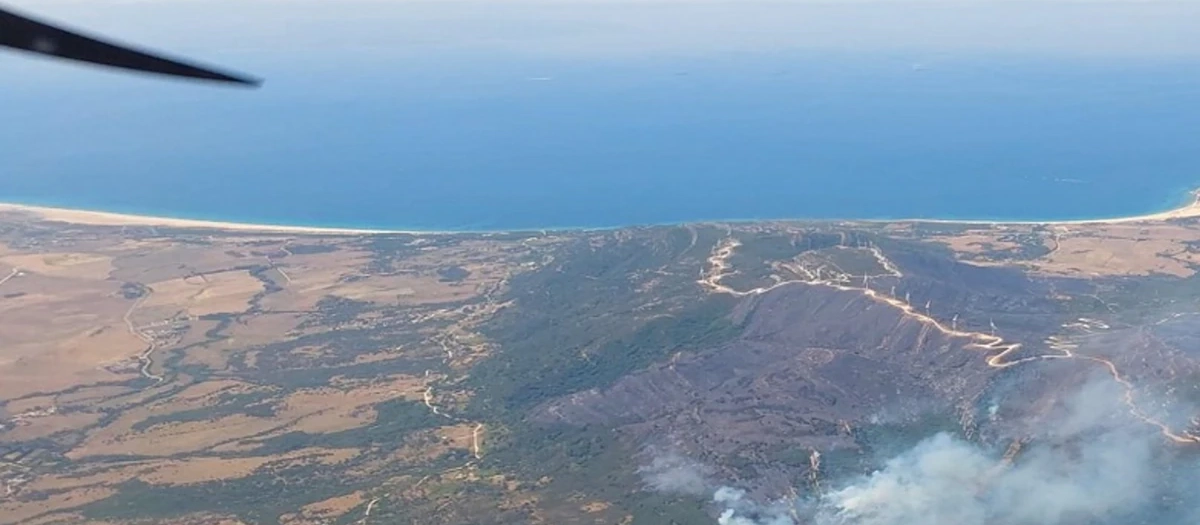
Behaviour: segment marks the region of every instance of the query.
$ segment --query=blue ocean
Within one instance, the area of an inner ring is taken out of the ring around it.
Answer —
[[[1186,60],[1054,58],[1015,54],[966,54],[924,62],[902,53],[781,51],[636,54],[586,59],[465,49],[429,56],[228,52],[216,57],[268,79],[261,90],[227,89],[38,63],[57,82],[13,84],[0,89],[0,201],[189,218],[294,225],[442,230],[490,230],[604,227],[733,219],[911,218],[1033,220],[1096,218],[1155,212],[1180,204],[1200,182],[1200,63]]]

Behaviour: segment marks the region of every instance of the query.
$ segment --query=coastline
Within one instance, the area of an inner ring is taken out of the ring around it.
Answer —
[[[0,214],[9,213],[28,215],[47,221],[90,226],[121,226],[162,227],[186,229],[211,229],[244,232],[305,234],[310,235],[348,235],[352,236],[397,234],[424,235],[467,233],[506,233],[522,231],[595,231],[616,228],[549,228],[520,230],[472,231],[405,230],[278,225],[177,218],[44,206],[0,202]],[[1123,217],[1039,221],[1027,220],[976,220],[911,218],[899,219],[761,219],[765,222],[853,222],[877,224],[886,223],[909,223],[987,225],[1086,225],[1161,222],[1169,220],[1200,217],[1200,189],[1190,191],[1191,202],[1164,211]],[[696,224],[730,223],[743,222],[735,220],[727,221],[702,220],[692,222]],[[665,225],[630,225],[644,227]]]
[[[1090,219],[1040,220],[992,220],[928,219],[915,218],[901,219],[845,219],[844,222],[888,223],[913,223],[985,225],[1059,225],[1063,226],[1078,225],[1117,224],[1155,222],[1162,222],[1170,220],[1200,217],[1200,189],[1194,189],[1189,192],[1191,200],[1179,206],[1162,211],[1130,216]]]
[[[7,213],[31,215],[45,221],[94,226],[121,226],[162,227],[188,229],[212,229],[243,232],[307,234],[314,235],[367,235],[390,234],[431,234],[444,232],[344,228],[277,225],[176,218],[87,210],[9,203],[0,203],[0,214]]]

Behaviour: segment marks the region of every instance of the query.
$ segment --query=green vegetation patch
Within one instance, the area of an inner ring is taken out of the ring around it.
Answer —
[[[653,319],[638,326],[634,320],[601,317],[548,324],[546,329],[521,338],[513,337],[502,340],[502,350],[493,357],[477,366],[470,379],[478,392],[473,408],[485,412],[494,409],[510,412],[520,412],[550,399],[580,391],[609,385],[625,375],[667,358],[677,351],[697,350],[716,345],[736,337],[740,329],[727,317],[737,298],[712,295],[674,314]],[[638,327],[629,332],[630,323]]]
[[[265,471],[244,478],[185,485],[153,485],[135,480],[118,485],[118,493],[105,499],[83,506],[80,510],[85,517],[92,520],[165,519],[199,513],[216,511],[233,514],[250,523],[272,525],[279,524],[278,517],[310,503],[324,500],[357,489],[362,482],[338,476],[318,466],[299,466]]]
[[[297,255],[304,255],[330,253],[338,251],[341,249],[335,244],[299,244],[289,243],[286,247],[288,252]]]
[[[695,238],[686,228],[658,228],[599,235],[562,246],[554,255],[554,262],[543,268],[514,277],[508,297],[516,304],[482,327],[483,334],[499,345],[499,350],[472,371],[468,386],[477,393],[473,407],[482,415],[510,412],[518,418],[523,410],[550,398],[611,383],[621,376],[667,357],[673,352],[715,343],[736,333],[726,317],[735,299],[709,296],[696,284],[698,255],[710,253],[717,239],[708,229],[697,229]],[[688,264],[677,261],[688,253]],[[653,284],[652,294],[644,287]]]
[[[439,277],[439,281],[446,282],[461,282],[470,276],[471,272],[460,266],[453,266],[449,267],[441,268],[437,271]]]
[[[583,522],[578,513],[579,505],[587,501],[598,500],[614,504],[612,515],[624,514],[633,516],[633,524],[652,525],[709,523],[712,518],[705,512],[705,498],[662,494],[644,488],[631,447],[621,442],[611,430],[598,427],[574,427],[562,425],[542,428],[528,427],[519,428],[492,445],[482,467],[517,473],[523,480],[544,482],[540,492],[552,516],[557,505],[562,507],[562,523]],[[510,524],[518,521],[494,521],[481,523]]]
[[[255,417],[273,417],[276,411],[273,401],[276,391],[260,391],[245,393],[223,393],[218,398],[218,402],[211,406],[162,414],[152,415],[132,425],[132,431],[140,432],[159,424],[204,421],[214,421],[221,418],[237,414],[243,414]]]

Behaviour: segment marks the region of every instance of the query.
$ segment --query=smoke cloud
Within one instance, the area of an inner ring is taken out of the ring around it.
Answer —
[[[773,505],[761,505],[746,498],[746,494],[743,490],[727,487],[720,487],[714,495],[713,500],[724,508],[718,519],[718,525],[797,525],[793,517],[798,515],[795,510],[790,504],[781,502]]]
[[[879,471],[822,496],[814,522],[820,525],[905,525],[916,523],[935,525],[1048,525],[1082,523],[1105,523],[1134,514],[1149,503],[1155,483],[1154,446],[1162,440],[1148,429],[1123,417],[1119,391],[1111,382],[1091,382],[1069,400],[1062,414],[1048,419],[1054,423],[1035,439],[1035,443],[1010,462],[983,448],[945,433],[928,438],[911,450],[887,462]]]
[[[1040,447],[1011,468],[971,444],[945,434],[939,434],[889,462],[884,468],[856,483],[823,496],[815,521],[819,525],[908,525],[914,523],[934,525],[1034,524],[1105,523],[1132,513],[1147,503],[1151,481],[1149,449],[1142,439],[1127,440],[1116,434],[1104,436],[1080,445],[1078,449]]]
[[[752,501],[743,490],[720,486],[712,496],[720,511],[718,525],[1125,525],[1142,522],[1169,525],[1193,524],[1200,513],[1200,507],[1187,497],[1196,479],[1194,460],[1183,460],[1154,427],[1132,418],[1122,400],[1123,390],[1108,377],[1090,382],[1041,419],[1038,434],[1029,437],[1029,443],[1016,452],[1001,445],[987,447],[944,432],[928,437],[911,449],[888,460],[872,473],[827,484],[837,488],[794,501],[763,503]]]
[[[654,449],[649,449],[652,456],[651,463],[638,469],[645,483],[653,490],[666,493],[693,495],[706,495],[713,492],[715,485],[711,480],[713,473],[712,468],[684,456],[674,449],[664,452]]]

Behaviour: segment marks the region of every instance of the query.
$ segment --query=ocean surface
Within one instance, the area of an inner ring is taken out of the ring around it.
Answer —
[[[261,91],[205,87],[44,63],[35,66],[58,81],[6,85],[0,95],[0,201],[189,218],[294,225],[445,230],[482,230],[602,227],[727,219],[828,218],[910,218],[1040,220],[1095,218],[1157,212],[1184,202],[1200,181],[1200,66],[1188,60],[1039,58],[1022,55],[921,56],[899,53],[722,52],[580,59],[468,51],[420,57],[310,55],[287,60],[250,51],[219,56],[224,62],[268,77]]]

